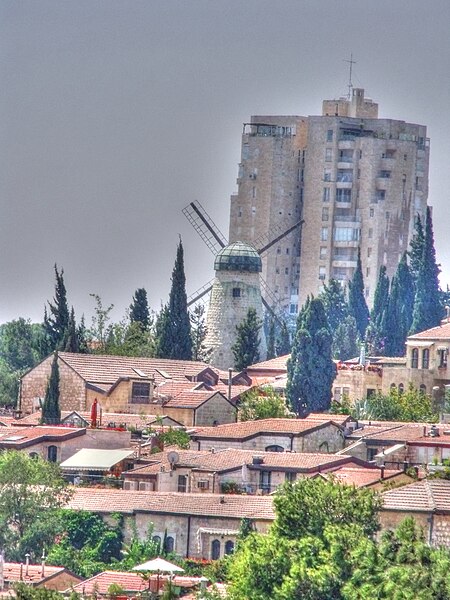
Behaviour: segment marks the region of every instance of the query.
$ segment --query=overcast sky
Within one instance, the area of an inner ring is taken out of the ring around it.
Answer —
[[[0,323],[21,316],[41,321],[44,304],[54,294],[54,262],[64,269],[68,298],[78,317],[85,312],[88,322],[94,305],[89,293],[99,293],[105,304],[114,303],[117,320],[123,315],[136,288],[145,286],[154,309],[167,299],[179,233],[184,241],[188,294],[213,277],[212,256],[181,214],[182,208],[197,198],[224,232],[228,233],[229,196],[235,191],[242,125],[253,114],[320,114],[322,100],[347,93],[349,54],[355,57],[354,83],[380,104],[380,116],[428,125],[431,142],[430,190],[429,203],[433,205],[437,254],[443,270],[442,281],[450,283],[449,191],[450,187],[450,67],[450,0],[154,0],[0,0]]]

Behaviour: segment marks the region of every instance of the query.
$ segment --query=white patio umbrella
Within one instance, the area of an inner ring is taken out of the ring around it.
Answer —
[[[135,571],[150,571],[154,572],[167,573],[184,572],[184,569],[159,557],[158,558],[150,560],[140,565],[136,566],[131,570]]]

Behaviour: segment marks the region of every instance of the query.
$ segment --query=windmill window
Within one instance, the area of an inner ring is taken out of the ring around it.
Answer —
[[[233,288],[232,290],[232,294],[233,298],[239,298],[241,295],[241,289],[239,288]]]

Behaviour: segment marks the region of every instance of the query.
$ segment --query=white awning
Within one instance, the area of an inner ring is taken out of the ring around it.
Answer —
[[[407,340],[406,345],[410,347],[421,347],[425,348],[430,347],[436,342],[431,341],[413,340]]]

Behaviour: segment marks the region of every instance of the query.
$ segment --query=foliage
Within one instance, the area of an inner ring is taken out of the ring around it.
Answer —
[[[410,244],[410,249],[408,253],[410,264],[411,274],[415,283],[418,277],[423,256],[423,252],[425,244],[425,234],[420,216],[418,213],[414,223],[414,234]]]
[[[360,344],[356,321],[354,317],[349,315],[338,325],[333,335],[332,350],[333,358],[344,361],[359,355],[360,348]]]
[[[439,277],[440,269],[436,262],[433,229],[430,207],[427,207],[427,212],[424,237],[423,249],[416,282],[416,289],[412,323],[410,333],[413,334],[439,325],[443,316],[443,312],[440,300],[439,281]]]
[[[207,349],[204,344],[207,332],[204,316],[205,308],[203,304],[198,303],[190,315],[191,323],[192,347],[192,360],[199,361],[208,362],[212,349]]]
[[[276,357],[275,343],[275,320],[272,315],[269,319],[268,333],[267,340],[267,349],[266,360],[270,360]]]
[[[177,446],[182,449],[189,449],[190,445],[190,437],[186,430],[170,427],[165,430],[158,433],[158,439],[162,442],[164,446]]]
[[[69,319],[66,341],[64,349],[67,352],[78,353],[80,350],[80,342],[77,329],[75,318],[74,308],[72,307]]]
[[[250,365],[257,363],[260,359],[259,349],[260,341],[259,333],[262,326],[262,321],[258,318],[255,308],[250,307],[244,320],[236,326],[236,340],[232,348],[235,364],[235,370],[240,371],[245,369]]]
[[[151,324],[151,320],[149,308],[148,304],[147,291],[143,288],[138,288],[135,293],[132,300],[132,304],[130,306],[130,323],[139,323],[144,331],[149,331]]]
[[[67,300],[67,294],[64,279],[64,270],[59,271],[56,263],[54,266],[56,282],[55,283],[55,295],[53,299],[53,303],[48,302],[49,314],[45,310],[44,319],[44,327],[49,344],[48,351],[64,349],[66,343],[70,316]]]
[[[386,267],[382,265],[379,271],[379,275],[374,296],[374,302],[372,310],[370,314],[370,321],[366,331],[366,339],[369,355],[374,356],[383,355],[384,351],[386,335],[386,326],[387,328],[386,316],[389,298],[389,279],[386,274]]]
[[[181,238],[177,248],[177,253],[174,267],[172,275],[172,284],[168,304],[163,310],[160,316],[157,332],[157,336],[156,353],[158,358],[167,358],[183,360],[192,360],[192,344],[190,320],[187,306],[186,283],[184,268],[184,256]]]
[[[104,352],[106,347],[106,342],[108,334],[108,327],[107,325],[110,320],[110,314],[114,307],[113,303],[105,308],[101,297],[98,294],[92,293],[90,295],[95,301],[94,313],[91,326],[90,333],[96,345],[95,350],[100,353]]]
[[[238,408],[238,421],[246,421],[273,418],[284,418],[293,416],[288,409],[285,398],[278,394],[270,387],[264,387],[264,389],[252,389],[243,394],[241,401]]]
[[[332,339],[321,299],[309,299],[298,316],[296,333],[292,347],[291,356],[287,364],[287,386],[286,391],[289,404],[293,411],[300,415],[313,411],[324,411],[330,407],[332,383],[336,375],[336,367],[332,359]]]
[[[330,331],[334,334],[340,325],[349,315],[349,309],[346,301],[344,289],[340,282],[332,278],[330,278],[328,285],[324,284],[324,288],[319,297],[323,304]]]
[[[289,330],[287,324],[284,319],[281,324],[278,336],[276,342],[276,356],[283,356],[291,352],[291,340]]]
[[[391,289],[386,310],[386,317],[384,354],[387,356],[403,356],[405,352],[405,343],[411,326],[414,302],[414,283],[410,268],[407,263],[407,255],[404,253],[399,263],[391,284]],[[391,323],[395,323],[395,327],[389,327]]]
[[[64,600],[67,596],[57,591],[43,587],[33,587],[23,582],[19,582],[13,587],[16,599],[19,600]],[[79,600],[80,596],[74,592],[69,595],[69,600]]]
[[[435,412],[431,398],[410,384],[403,393],[396,388],[391,389],[388,395],[383,395],[380,393],[374,394],[364,400],[356,402],[352,414],[355,418],[362,419],[389,421],[437,422],[438,416]]]
[[[348,297],[349,312],[356,320],[358,332],[361,339],[364,339],[369,319],[369,313],[364,294],[364,283],[362,271],[360,248],[358,248],[357,266],[353,275],[352,279],[349,283],[349,299]]]
[[[0,356],[10,371],[24,371],[33,367],[36,363],[39,357],[35,349],[35,333],[34,328],[30,321],[20,317],[19,319],[0,325]]]
[[[0,406],[10,407],[14,407],[17,401],[19,390],[19,379],[23,371],[11,371],[8,367],[4,360],[0,359]]]
[[[59,401],[60,392],[59,387],[60,379],[58,363],[58,355],[55,353],[52,363],[50,375],[42,407],[41,423],[46,424],[59,424],[61,419],[61,411]]]
[[[153,539],[153,533],[154,529],[152,523],[150,523],[147,529],[146,535],[144,539],[139,538],[135,523],[133,523],[130,542],[127,544],[123,544],[121,553],[123,557],[118,566],[116,567],[122,570],[130,570],[135,566],[143,563],[151,559],[155,558],[162,553],[161,543]]]
[[[64,505],[71,496],[57,466],[40,458],[30,458],[25,452],[11,451],[0,454],[0,546],[6,549],[7,560],[22,560],[26,552],[30,553],[33,560],[39,559],[43,545],[47,544],[55,533],[57,509]]]

